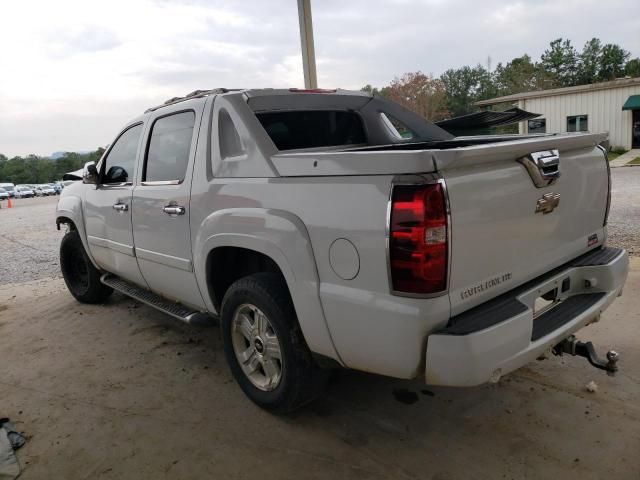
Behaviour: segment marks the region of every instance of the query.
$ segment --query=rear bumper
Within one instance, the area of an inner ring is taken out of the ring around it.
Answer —
[[[546,275],[480,306],[451,319],[445,330],[430,335],[427,340],[425,377],[427,384],[453,386],[473,386],[495,380],[535,359],[551,347],[587,324],[596,320],[621,292],[627,276],[629,262],[627,253],[622,249],[605,248],[595,250]],[[559,302],[551,309],[533,319],[533,308],[536,298],[554,288],[558,289]]]

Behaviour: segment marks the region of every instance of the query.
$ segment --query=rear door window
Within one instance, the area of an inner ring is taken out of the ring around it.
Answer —
[[[190,153],[196,114],[192,111],[186,111],[159,118],[153,124],[150,137],[146,159],[145,171],[141,180],[145,182],[170,181],[176,181],[180,182],[184,180]]]
[[[323,110],[319,111],[295,111],[261,112],[255,114],[271,139],[279,150],[286,150],[336,146],[363,144],[367,143],[362,120],[358,114],[350,111],[340,111]]]

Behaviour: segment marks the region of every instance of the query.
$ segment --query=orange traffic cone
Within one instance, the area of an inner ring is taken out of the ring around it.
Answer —
[[[11,197],[8,197],[8,201],[7,208],[13,208],[12,201],[11,202]]]

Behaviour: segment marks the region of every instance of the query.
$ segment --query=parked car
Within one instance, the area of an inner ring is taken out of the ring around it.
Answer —
[[[0,188],[0,200],[6,200],[11,197],[10,196],[8,191],[1,187]]]
[[[0,183],[0,188],[4,188],[9,194],[10,197],[14,197],[15,191],[15,185],[12,183]]]
[[[61,192],[63,188],[63,186],[60,181],[59,183],[58,181],[52,184],[53,189],[54,189],[56,194],[59,195]]]
[[[20,186],[20,185],[15,187],[14,194],[15,198],[30,198],[35,197],[35,192],[30,188],[32,187],[24,186]]]
[[[330,366],[340,366],[400,378],[420,377],[432,385],[471,386],[494,381],[551,350],[585,356],[588,349],[571,335],[593,321],[620,295],[627,275],[628,257],[624,250],[605,246],[611,184],[605,150],[606,133],[457,138],[398,105],[363,92],[309,90],[217,90],[196,92],[146,111],[123,128],[97,165],[86,164],[83,181],[65,187],[57,206],[57,223],[70,225],[60,248],[61,269],[70,293],[80,302],[102,303],[115,289],[189,323],[219,318],[225,355],[235,378],[250,400],[273,412],[291,411],[321,393]],[[590,362],[614,373],[618,356],[612,351],[606,360],[591,357]]]
[[[35,187],[35,191],[36,195],[41,196],[46,196],[55,195],[56,193],[52,186],[47,184],[43,184]]]

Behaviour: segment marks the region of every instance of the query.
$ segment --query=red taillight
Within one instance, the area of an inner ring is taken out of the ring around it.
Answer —
[[[443,187],[440,183],[422,185],[394,185],[392,195],[389,247],[391,278],[394,291],[415,294],[426,294],[446,291],[448,258],[448,230],[446,206]]]

